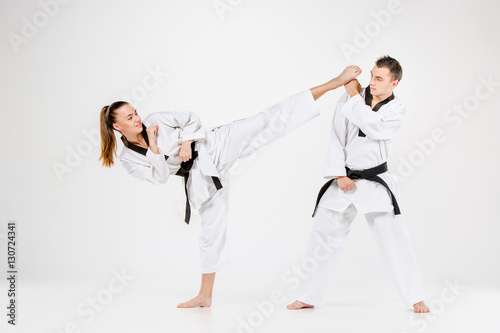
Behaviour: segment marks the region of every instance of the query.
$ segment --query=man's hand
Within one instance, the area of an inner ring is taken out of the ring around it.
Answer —
[[[355,184],[353,180],[352,180],[346,176],[339,176],[337,179],[338,184],[341,190],[344,191],[349,191],[354,189],[355,188]]]
[[[193,140],[189,140],[181,143],[181,146],[179,150],[179,158],[181,162],[185,162],[191,159],[192,155],[191,146],[191,142],[192,144]]]
[[[349,93],[350,97],[352,97],[359,93],[360,89],[361,91],[361,86],[358,81],[357,79],[353,79],[346,84],[345,83],[345,88],[348,93]]]

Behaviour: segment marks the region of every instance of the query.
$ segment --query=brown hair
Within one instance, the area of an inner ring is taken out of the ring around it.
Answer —
[[[401,66],[399,62],[395,59],[387,55],[380,58],[376,60],[376,66],[380,68],[385,67],[389,69],[392,76],[393,80],[396,80],[401,81],[403,73],[403,71]]]
[[[113,124],[116,120],[116,110],[122,106],[129,103],[122,101],[117,101],[107,106],[105,106],[101,109],[100,118],[100,124],[101,146],[101,155],[99,159],[102,160],[103,166],[110,167],[114,164],[113,159],[114,155],[116,155],[116,138],[114,132]]]

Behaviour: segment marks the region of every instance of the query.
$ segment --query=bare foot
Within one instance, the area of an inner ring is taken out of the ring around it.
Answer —
[[[180,303],[176,306],[179,308],[185,308],[204,307],[210,307],[212,302],[212,298],[207,296],[198,295],[192,299],[186,302]]]
[[[297,301],[294,302],[288,305],[287,304],[287,309],[291,310],[295,310],[303,308],[314,308],[314,305],[311,305],[301,302],[297,300]]]
[[[428,307],[427,307],[423,301],[420,302],[413,305],[414,307],[414,312],[417,313],[426,313],[430,311]]]
[[[349,82],[359,75],[362,71],[358,66],[352,65],[351,66],[347,66],[343,71],[336,79],[342,85],[343,85]]]

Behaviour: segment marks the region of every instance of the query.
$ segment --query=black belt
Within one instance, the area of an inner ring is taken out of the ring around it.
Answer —
[[[184,178],[184,185],[186,198],[185,219],[185,223],[189,224],[191,212],[188,195],[187,184],[189,177],[189,172],[193,165],[194,160],[198,157],[198,152],[194,150],[195,144],[194,140],[191,144],[192,155],[191,159],[185,162],[181,162],[180,168],[175,175],[180,176]],[[218,177],[212,176],[212,179],[217,190],[221,189],[222,185]]]
[[[395,215],[401,214],[397,201],[393,193],[385,181],[377,175],[385,172],[388,170],[387,166],[387,162],[383,162],[385,163],[369,169],[363,170],[353,170],[346,167],[347,176],[351,179],[365,179],[369,180],[374,181],[384,186],[389,192],[391,196],[393,206]],[[314,211],[312,215],[314,217],[319,203],[321,198],[335,179],[331,179],[326,183],[323,186],[320,190],[317,199]]]

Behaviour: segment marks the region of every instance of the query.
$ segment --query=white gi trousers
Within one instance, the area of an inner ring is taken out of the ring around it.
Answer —
[[[317,264],[317,269],[310,273],[307,279],[303,279],[297,293],[297,300],[310,305],[319,305],[327,291],[341,254],[346,237],[350,230],[350,226],[357,214],[356,203],[351,203],[344,211],[340,212],[319,205],[314,218],[311,232],[306,251],[306,257],[316,258]],[[417,261],[401,214],[396,216],[392,210],[387,212],[366,212],[365,217],[374,238],[380,250],[384,261],[394,278],[402,298],[410,306],[424,300],[424,294]],[[326,192],[338,187],[335,181]]]
[[[319,115],[319,110],[309,89],[288,98],[277,104],[251,117],[235,121],[229,124],[217,127],[207,131],[207,138],[206,143],[207,149],[219,173],[223,187],[215,192],[199,209],[202,229],[199,240],[202,273],[212,273],[228,267],[230,263],[227,228],[229,189],[230,185],[229,172],[234,162],[238,159],[285,135],[302,124]]]

